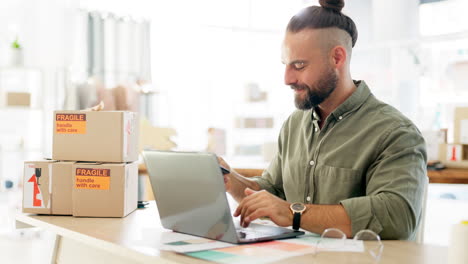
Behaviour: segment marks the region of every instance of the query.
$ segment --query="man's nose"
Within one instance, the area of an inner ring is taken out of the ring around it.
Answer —
[[[297,83],[297,78],[295,73],[290,67],[286,66],[284,76],[284,83],[287,85],[291,85]]]

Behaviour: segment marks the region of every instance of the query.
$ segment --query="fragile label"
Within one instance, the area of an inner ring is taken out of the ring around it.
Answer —
[[[76,170],[75,185],[75,189],[82,189],[103,190],[110,190],[110,169],[83,168],[77,168]]]
[[[66,114],[62,113],[64,114],[56,114],[56,125],[55,129],[56,133],[61,134],[86,134],[86,114]]]

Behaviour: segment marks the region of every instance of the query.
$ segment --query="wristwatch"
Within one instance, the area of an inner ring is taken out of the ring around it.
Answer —
[[[293,214],[293,222],[292,226],[293,230],[297,231],[300,228],[301,216],[306,209],[306,206],[302,203],[292,203],[290,206],[290,208]]]

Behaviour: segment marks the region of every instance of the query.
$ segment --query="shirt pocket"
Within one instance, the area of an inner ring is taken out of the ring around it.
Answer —
[[[354,170],[354,169],[335,167],[326,165],[317,166],[315,173],[316,185],[315,203],[320,204],[339,204],[340,201],[346,199],[365,195],[365,178],[360,170]]]
[[[284,168],[285,168],[282,172],[283,189],[285,194],[286,200],[290,202],[304,202],[305,185],[307,166],[310,164],[305,165],[304,159],[300,159],[300,154],[296,157],[291,158],[285,163]]]

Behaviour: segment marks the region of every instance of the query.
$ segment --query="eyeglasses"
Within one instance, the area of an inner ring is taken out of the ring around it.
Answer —
[[[365,263],[374,264],[379,263],[382,255],[384,246],[381,241],[380,236],[370,229],[362,230],[356,233],[353,239],[347,239],[345,233],[339,229],[335,228],[329,228],[323,232],[318,240],[316,248],[314,252],[314,263],[358,263],[362,264]],[[344,253],[343,251],[349,251]]]

